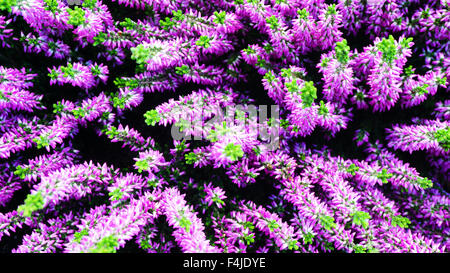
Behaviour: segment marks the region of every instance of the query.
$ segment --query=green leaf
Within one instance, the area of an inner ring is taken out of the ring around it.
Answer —
[[[89,9],[95,9],[97,4],[97,0],[83,0],[83,2],[82,6]]]
[[[329,112],[329,110],[323,101],[321,99],[319,107],[318,112],[319,115],[326,116]]]
[[[108,35],[106,33],[102,32],[99,33],[93,38],[94,42],[93,46],[96,46],[101,44],[105,42],[107,38]]]
[[[176,25],[174,24],[177,24],[168,17],[164,17],[166,18],[164,20],[160,20],[159,22],[162,27],[163,27],[163,29],[167,31],[174,26]]]
[[[275,79],[275,76],[271,70],[269,70],[266,74],[265,72],[264,79],[266,79],[268,83],[272,83]]]
[[[330,230],[336,227],[335,219],[333,217],[325,215],[320,215],[319,218],[321,224],[326,230]]]
[[[278,29],[279,25],[278,18],[274,15],[271,16],[267,18],[266,17],[266,22],[268,23],[270,28],[273,30],[274,30]]]
[[[353,223],[356,225],[362,226],[365,230],[366,229],[368,228],[368,220],[371,218],[369,213],[362,211],[356,211],[353,215]]]
[[[392,176],[393,178],[393,174],[387,172],[387,171],[384,167],[381,172],[382,173],[380,173],[376,175],[378,179],[380,179],[384,185],[385,184],[388,183],[388,178],[389,180]]]
[[[431,188],[433,186],[433,182],[429,179],[425,177],[421,178],[423,177],[418,177],[416,181],[415,181],[420,187],[424,189]]]
[[[314,100],[315,99],[317,98],[317,90],[312,81],[308,81],[306,82],[305,82],[304,86],[301,90],[301,94],[302,102],[305,107],[311,107]]]
[[[346,171],[351,174],[354,175],[355,175],[358,170],[359,172],[359,167],[357,167],[353,162],[347,169]]]
[[[58,1],[56,0],[44,0],[45,6],[46,4],[45,10],[52,11],[50,12],[55,13],[58,9]]]
[[[280,227],[276,221],[277,220],[270,220],[272,221],[268,222],[268,227],[271,232],[272,232],[276,229]]]
[[[109,236],[102,238],[98,243],[97,242],[95,247],[90,249],[88,252],[93,253],[115,253],[116,251],[116,247],[120,246],[119,245],[117,237],[114,235],[109,235]]]
[[[394,38],[391,34],[389,38],[385,38],[377,45],[378,49],[382,52],[382,58],[386,63],[391,64],[396,57],[397,52],[397,48],[396,43]]]
[[[109,192],[109,196],[111,197],[111,200],[116,201],[121,200],[124,194],[119,188],[114,189],[113,191]]]
[[[337,5],[333,4],[329,6],[326,13],[328,15],[333,15],[337,14],[336,7],[336,6]]]
[[[298,242],[297,240],[289,240],[288,245],[288,249],[291,250],[297,250],[299,249]]]
[[[9,12],[11,12],[11,8],[17,4],[17,0],[0,0],[0,10],[5,10]]]
[[[19,212],[23,212],[24,217],[30,217],[33,212],[42,209],[44,206],[44,197],[43,197],[41,192],[39,191],[34,194],[29,194],[25,200],[23,205],[19,206],[17,210]]]
[[[195,44],[198,46],[200,46],[204,48],[209,48],[211,44],[210,43],[212,39],[208,36],[202,35],[196,42]]]
[[[445,151],[449,151],[450,149],[450,127],[446,127],[445,129],[440,129],[435,131],[437,132],[434,133],[434,137],[439,144]]]
[[[50,144],[50,138],[49,140],[48,135],[44,134],[45,135],[41,135],[38,137],[36,137],[31,140],[36,143],[37,143],[37,147],[38,149],[49,146]]]
[[[153,126],[161,120],[161,118],[157,110],[153,109],[148,111],[144,114],[145,122],[147,125],[152,126]]]
[[[183,215],[179,220],[179,223],[180,227],[185,228],[187,232],[189,232],[191,224],[192,224],[190,220],[188,219]]]
[[[254,243],[255,239],[254,238],[254,234],[245,234],[243,237],[243,238],[247,245],[251,245],[249,244]]]
[[[190,66],[185,65],[181,65],[183,66],[177,67],[175,69],[175,73],[179,75],[181,75],[188,74],[190,70],[189,67]]]
[[[187,164],[194,164],[199,159],[197,155],[197,154],[193,153],[195,152],[191,152],[187,154],[185,154],[185,160]]]
[[[141,172],[149,169],[149,165],[147,160],[145,159],[141,160],[138,160],[135,164],[136,167],[138,167],[138,172],[141,173],[143,173]]]
[[[309,232],[303,235],[303,240],[305,244],[312,244],[313,242],[314,234],[313,234]]]
[[[80,243],[82,238],[82,237],[90,235],[89,234],[89,232],[87,228],[85,229],[84,229],[79,232],[75,232],[74,235],[74,241],[78,243]]]
[[[345,65],[346,64],[347,64],[349,60],[349,56],[350,48],[347,44],[347,42],[344,38],[341,42],[337,42],[336,44],[335,51],[336,57],[339,62]]]
[[[241,145],[237,145],[233,143],[228,143],[224,150],[225,157],[226,155],[231,161],[235,161],[244,155]]]
[[[287,89],[290,93],[295,93],[299,91],[299,87],[296,80],[295,79],[290,82],[286,82],[285,85]]]
[[[24,178],[29,174],[31,174],[31,169],[28,167],[23,168],[23,167],[19,165],[18,167],[17,165],[15,172],[14,170],[14,174],[18,176],[22,179],[26,179]]]
[[[304,8],[300,10],[297,10],[297,13],[299,17],[299,19],[304,20],[308,19],[309,15],[309,11],[305,8]]]
[[[184,20],[185,16],[184,16],[182,11],[180,10],[176,11],[172,11],[173,17],[174,20],[176,21],[180,21]]]
[[[225,23],[226,13],[225,11],[217,12],[216,10],[214,13],[215,19],[214,17],[213,22],[219,25],[221,25]]]
[[[412,92],[417,94],[420,95],[427,94],[429,92],[428,89],[429,85],[428,84],[424,84],[422,85],[417,87],[412,90]]]
[[[67,12],[69,13],[69,19],[67,23],[72,25],[74,26],[78,26],[85,23],[86,21],[85,15],[85,11],[79,7],[77,6],[73,9],[67,8]]]
[[[142,44],[137,45],[139,46],[130,49],[132,54],[131,57],[131,59],[135,60],[137,64],[145,64],[148,59],[150,59],[151,55],[151,49],[146,47]]]
[[[398,226],[402,228],[408,228],[408,225],[412,223],[411,222],[408,218],[400,216],[393,216],[391,221],[391,225],[394,227]]]

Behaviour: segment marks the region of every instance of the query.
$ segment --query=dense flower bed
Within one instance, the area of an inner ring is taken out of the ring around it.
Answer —
[[[448,1],[386,0],[115,0],[0,0],[0,252],[9,252],[342,252],[450,252],[450,100],[448,96],[450,69],[450,10]]]

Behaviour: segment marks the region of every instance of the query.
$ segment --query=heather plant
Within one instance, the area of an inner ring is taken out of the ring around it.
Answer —
[[[99,0],[0,0],[0,252],[96,253],[137,252],[235,253],[322,252],[368,253],[379,252],[450,252],[450,101],[448,97],[450,72],[450,10],[446,1],[323,1],[238,0],[234,1],[134,0],[103,1]]]

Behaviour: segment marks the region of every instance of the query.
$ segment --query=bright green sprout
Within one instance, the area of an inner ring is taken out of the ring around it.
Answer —
[[[77,6],[73,9],[67,8],[67,12],[69,13],[69,19],[67,23],[74,26],[78,26],[84,24],[86,21],[85,15],[85,11]]]
[[[119,25],[126,28],[128,30],[133,30],[137,24],[129,18],[125,18],[124,21],[120,22]]]
[[[187,164],[194,164],[199,159],[197,154],[193,153],[195,152],[189,152],[191,153],[185,154],[185,160]]]
[[[415,93],[419,95],[427,94],[429,92],[428,89],[429,85],[428,84],[424,84],[422,85],[417,87],[412,90]]]
[[[297,246],[298,241],[296,240],[290,240],[288,244],[288,249],[291,250],[298,250],[299,248],[298,244]]]
[[[183,152],[187,147],[186,142],[187,141],[183,140],[178,144],[176,146],[176,150],[179,152]]]
[[[226,156],[232,160],[230,161],[235,161],[244,155],[241,145],[237,145],[233,143],[228,143],[224,150],[225,157]]]
[[[398,226],[402,228],[408,228],[409,224],[411,224],[411,222],[408,218],[400,216],[393,216],[391,221],[391,225],[394,227]]]
[[[251,245],[249,244],[254,243],[255,239],[254,238],[254,234],[244,234],[243,238],[247,245]]]
[[[397,46],[394,38],[391,34],[388,39],[384,38],[377,46],[378,48],[382,53],[382,58],[386,63],[391,64],[396,57],[397,51]]]
[[[102,44],[106,40],[108,35],[106,33],[102,32],[99,33],[93,38],[94,42],[93,46],[96,46]]]
[[[196,45],[199,46],[203,47],[204,48],[208,48],[212,45],[210,43],[212,39],[210,37],[203,35],[196,41]]]
[[[305,8],[304,8],[300,10],[297,10],[297,13],[299,17],[301,20],[305,20],[308,19],[309,15],[309,13],[307,9]]]
[[[76,71],[77,70],[73,69],[73,65],[70,62],[68,65],[64,67],[64,66],[60,68],[61,70],[62,73],[63,71],[63,76],[67,78],[70,77],[70,78],[74,78],[75,77],[75,73]]]
[[[323,59],[320,64],[321,66],[321,67],[325,68],[327,67],[330,60],[331,59],[327,57]]]
[[[41,136],[33,138],[33,140],[32,141],[36,143],[38,149],[49,146],[50,145],[50,141],[47,135],[41,135]]]
[[[347,169],[346,171],[351,174],[354,175],[355,175],[358,170],[359,172],[359,167],[357,167],[353,162]]]
[[[267,18],[266,17],[266,22],[267,22],[272,30],[274,30],[278,29],[279,25],[278,18],[274,15],[271,16]]]
[[[75,232],[74,235],[74,241],[78,243],[80,243],[82,238],[89,235],[89,233],[88,229],[84,229],[79,232]]]
[[[147,160],[145,159],[141,160],[138,160],[135,164],[136,167],[138,167],[138,172],[141,173],[143,173],[141,172],[149,169],[149,164]]]
[[[268,227],[272,233],[275,229],[278,229],[280,227],[276,221],[277,220],[272,220],[268,223]]]
[[[153,126],[161,120],[161,118],[157,110],[155,109],[147,111],[144,115],[146,125]]]
[[[425,189],[430,188],[433,186],[433,182],[429,179],[425,177],[424,178],[420,177],[415,181],[421,188]]]
[[[380,173],[376,175],[378,179],[380,179],[384,185],[385,184],[388,183],[388,179],[392,178],[393,176],[393,174],[392,173],[388,173],[386,169],[384,168],[383,168]]]
[[[439,144],[445,151],[449,151],[450,149],[450,126],[444,129],[440,129],[435,132],[434,135],[434,136],[436,140]]]
[[[161,26],[162,26],[164,30],[168,31],[171,28],[177,24],[168,17],[165,17],[164,20],[160,20],[159,22]]]
[[[445,86],[447,81],[447,78],[446,77],[442,77],[441,79],[441,77],[437,77],[436,80],[436,85],[438,85]]]
[[[131,59],[135,60],[137,64],[145,64],[147,60],[151,58],[152,54],[151,49],[146,47],[142,44],[139,44],[137,47],[131,48],[131,54],[132,52]]]
[[[115,253],[116,249],[119,245],[117,237],[114,235],[109,235],[109,236],[102,238],[98,243],[97,242],[95,247],[90,249],[88,252],[93,253]]]
[[[124,194],[119,188],[114,189],[113,191],[109,192],[109,196],[111,197],[111,200],[116,201],[121,200]]]
[[[46,5],[45,10],[51,11],[52,13],[56,13],[54,12],[58,11],[58,1],[56,0],[44,0],[44,2]]]
[[[411,77],[409,76],[413,75],[414,71],[414,69],[412,65],[409,66],[404,69],[404,73],[403,73],[406,78]]]
[[[305,234],[304,233],[303,239],[305,244],[312,244],[313,242],[314,234],[313,234],[309,232]]]
[[[296,80],[295,79],[290,82],[286,82],[285,85],[287,89],[290,93],[298,92],[299,88],[299,87]]]
[[[264,75],[264,79],[268,80],[266,81],[270,83],[271,83],[275,80],[275,76],[271,70],[269,71]]]
[[[339,62],[345,65],[347,64],[349,60],[349,56],[350,48],[347,44],[347,42],[344,38],[341,42],[337,42],[336,44],[335,51],[336,57]]]
[[[329,112],[329,110],[323,101],[321,99],[319,107],[318,112],[319,115],[326,116]]]
[[[302,102],[305,107],[311,107],[314,100],[315,99],[317,98],[317,90],[312,81],[308,81],[306,82],[305,82],[304,86],[301,90],[301,94]]]
[[[53,109],[54,107],[53,113],[59,113],[63,111],[64,109],[64,105],[62,105],[62,104],[60,101],[55,104],[53,104]]]
[[[43,197],[41,192],[39,191],[34,194],[29,194],[25,200],[23,205],[19,206],[17,210],[19,212],[23,212],[23,216],[28,217],[30,217],[33,212],[42,209],[44,206],[44,197]]]
[[[185,228],[187,232],[189,232],[191,225],[192,224],[190,220],[188,219],[183,215],[179,220],[179,225],[183,228]]]
[[[97,4],[97,0],[83,0],[83,2],[82,6],[89,9],[95,9]]]
[[[245,53],[250,55],[251,54],[255,54],[256,52],[254,49],[249,46],[248,48],[243,49],[243,50]]]
[[[337,13],[336,9],[336,5],[334,4],[333,4],[328,7],[327,12],[326,14],[329,15],[336,15]]]
[[[292,77],[292,71],[289,67],[288,69],[284,68],[282,69],[281,70],[281,76],[285,78]]]
[[[80,107],[80,108],[73,109],[72,111],[71,111],[74,116],[76,119],[83,118],[85,115],[86,117],[87,112],[86,110]]]
[[[0,10],[5,10],[9,12],[11,12],[11,8],[17,4],[17,0],[0,0]]]
[[[17,165],[15,172],[14,170],[14,174],[18,176],[22,179],[25,179],[26,176],[32,173],[31,172],[31,171],[29,167],[27,167],[23,168],[23,167],[19,165],[18,167]]]
[[[183,21],[185,17],[186,16],[182,14],[184,13],[180,10],[176,11],[172,11],[173,17],[174,20],[177,21]]]
[[[357,211],[351,216],[353,216],[353,220],[352,220],[355,225],[357,225],[361,226],[365,229],[369,228],[368,227],[368,220],[371,218],[369,213],[362,211]]]
[[[226,13],[225,11],[217,12],[216,10],[214,13],[215,19],[214,17],[213,22],[219,25],[219,24],[221,25],[225,23]]]
[[[336,227],[335,219],[333,217],[325,215],[320,215],[319,218],[321,224],[326,230],[330,230]]]
[[[179,75],[183,75],[188,74],[190,70],[189,67],[190,66],[185,65],[181,65],[183,66],[177,67],[175,69],[175,73]]]

